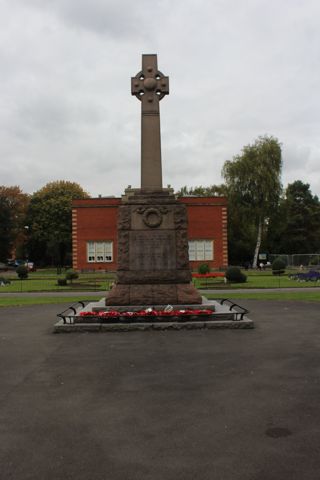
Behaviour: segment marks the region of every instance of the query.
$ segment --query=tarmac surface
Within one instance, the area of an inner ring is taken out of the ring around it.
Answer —
[[[319,303],[241,300],[241,305],[248,308],[255,323],[255,330],[221,330],[108,333],[52,334],[56,313],[63,310],[64,305],[0,308],[0,480],[7,480],[234,480],[318,480],[320,475],[320,325]]]

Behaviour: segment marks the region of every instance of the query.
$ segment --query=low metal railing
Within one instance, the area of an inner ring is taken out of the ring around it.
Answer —
[[[77,311],[80,307],[84,308],[91,300],[82,300],[74,303],[62,312],[56,315],[60,318],[62,319],[64,324],[73,324],[74,320],[77,315]],[[77,309],[76,307],[77,304]]]
[[[244,315],[245,315],[250,312],[246,308],[242,307],[236,303],[226,298],[222,298],[224,299],[217,299],[217,301],[219,301],[221,305],[225,305],[226,302],[228,302],[229,310],[231,311],[234,309],[237,311],[233,312],[235,316],[234,320],[236,321],[240,321],[243,320]]]

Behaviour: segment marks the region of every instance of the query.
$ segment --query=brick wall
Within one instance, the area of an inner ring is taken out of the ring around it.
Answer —
[[[190,262],[192,270],[197,270],[198,266],[203,263],[208,263],[212,269],[226,268],[228,264],[227,233],[227,219],[226,215],[227,209],[226,198],[222,197],[184,197],[179,200],[187,205],[188,217],[189,224],[188,229],[188,234],[189,240],[214,240],[214,257],[213,261],[194,261]]]
[[[92,199],[74,200],[72,214],[73,268],[77,270],[106,270],[115,271],[117,267],[117,217],[118,207],[121,202],[121,198],[90,198]],[[189,226],[188,231],[189,240],[214,240],[214,261],[193,261],[189,263],[192,270],[197,270],[198,265],[202,263],[208,263],[213,270],[226,267],[228,263],[227,240],[227,203],[225,197],[183,197],[178,200],[187,205]],[[113,262],[93,263],[87,261],[87,245],[88,241],[113,241]]]

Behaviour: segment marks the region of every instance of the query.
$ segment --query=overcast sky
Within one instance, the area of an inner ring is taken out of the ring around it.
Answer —
[[[269,134],[278,138],[283,148],[283,185],[298,179],[311,184],[312,193],[320,195],[320,0],[140,0],[136,1],[122,0],[0,0],[0,185],[19,185],[26,192],[32,193],[53,180],[68,180],[77,182],[92,195],[120,195],[128,184],[140,187],[140,102],[131,95],[130,79],[141,69],[141,53],[158,53],[158,68],[170,78],[170,94],[161,101],[162,154],[164,183],[174,187],[218,184],[222,181],[220,174],[224,162],[240,152],[243,146],[252,142],[260,135]]]

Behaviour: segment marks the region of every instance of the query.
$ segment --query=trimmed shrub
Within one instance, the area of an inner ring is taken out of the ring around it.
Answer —
[[[276,258],[272,264],[272,271],[273,275],[280,275],[285,273],[285,270],[286,264],[282,258],[278,257],[279,258]]]
[[[314,266],[319,264],[319,258],[320,257],[317,256],[313,257],[310,261],[310,265],[313,265]]]
[[[71,284],[72,282],[72,281],[78,278],[79,278],[79,274],[73,270],[71,270],[66,273],[66,280],[69,280]]]
[[[66,286],[67,284],[67,279],[65,278],[58,278],[57,282],[58,286]]]
[[[198,273],[201,274],[205,274],[210,272],[210,268],[208,264],[200,264],[198,267]]]
[[[22,279],[27,279],[28,277],[28,268],[24,265],[20,265],[16,268],[16,272],[19,278]]]
[[[225,275],[228,282],[237,283],[245,283],[247,279],[247,276],[241,272],[240,268],[232,266],[233,267],[228,267],[228,268]]]

